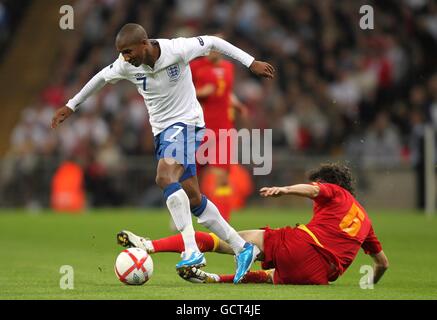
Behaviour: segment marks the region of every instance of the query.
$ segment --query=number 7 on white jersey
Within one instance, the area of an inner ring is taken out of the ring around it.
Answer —
[[[146,91],[146,83],[147,77],[141,77],[139,78],[135,78],[138,80],[142,80],[143,82],[143,91]]]

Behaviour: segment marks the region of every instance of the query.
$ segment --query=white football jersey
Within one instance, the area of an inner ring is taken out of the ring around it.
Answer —
[[[193,84],[189,62],[199,56],[207,55],[212,48],[237,59],[245,65],[250,66],[254,58],[223,40],[213,36],[203,36],[195,38],[160,39],[154,40],[159,43],[161,53],[153,68],[145,64],[136,67],[125,61],[122,55],[113,63],[102,70],[72,99],[66,105],[74,110],[91,94],[102,87],[106,83],[114,83],[120,80],[125,79],[136,85],[138,91],[143,97],[148,110],[150,123],[155,136],[176,122],[199,126],[204,126],[203,112],[201,106],[196,97],[195,88]]]

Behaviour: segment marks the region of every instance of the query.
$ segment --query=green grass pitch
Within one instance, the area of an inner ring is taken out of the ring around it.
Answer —
[[[336,282],[328,286],[275,286],[267,284],[250,285],[216,284],[192,284],[184,281],[177,276],[174,268],[179,258],[178,254],[168,253],[153,255],[154,274],[150,281],[142,286],[128,286],[119,282],[113,271],[114,261],[121,248],[116,245],[115,234],[125,228],[155,238],[169,235],[169,215],[165,210],[110,209],[91,211],[81,216],[57,215],[47,212],[35,215],[13,210],[0,210],[0,241],[2,245],[0,262],[0,299],[194,299],[216,300],[221,299],[279,299],[283,300],[294,299],[437,299],[437,218],[430,219],[416,212],[405,212],[369,211],[374,226],[390,262],[390,268],[380,283],[372,289],[362,290],[359,285],[361,265],[371,264],[370,258],[361,252],[349,270]],[[310,209],[294,210],[265,208],[261,209],[248,209],[234,214],[232,223],[237,230],[252,229],[267,225],[274,227],[308,222],[311,217]],[[206,270],[219,273],[234,273],[233,257],[208,252]],[[74,268],[74,290],[62,290],[59,285],[62,275],[59,268],[67,264]],[[199,225],[195,223],[195,229],[204,230]],[[259,269],[258,263],[253,269]]]

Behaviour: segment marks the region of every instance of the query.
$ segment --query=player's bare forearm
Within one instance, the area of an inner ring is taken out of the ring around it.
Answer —
[[[251,72],[258,76],[267,78],[272,79],[274,76],[275,70],[273,66],[266,62],[254,60],[250,66],[249,68]]]
[[[280,187],[264,187],[260,189],[260,195],[263,197],[278,197],[284,195],[292,195],[305,197],[313,199],[319,194],[320,189],[317,185],[301,184],[296,185]]]
[[[371,255],[374,261],[374,269],[373,284],[374,284],[378,283],[388,268],[389,267],[389,263],[387,258],[383,251],[382,251],[377,254]]]
[[[74,111],[68,107],[66,106],[62,106],[64,107],[59,108],[56,112],[52,119],[51,126],[51,128],[55,129],[56,128],[70,116]]]
[[[373,284],[377,284],[384,274],[387,269],[387,268],[384,267],[379,265],[375,265],[374,267],[374,271]]]

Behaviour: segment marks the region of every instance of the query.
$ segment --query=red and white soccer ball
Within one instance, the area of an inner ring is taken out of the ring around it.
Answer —
[[[115,272],[117,276],[120,281],[126,284],[133,285],[141,285],[147,282],[151,277],[153,273],[153,261],[150,255],[146,251],[139,248],[128,248],[130,249],[123,250],[118,256],[115,263]]]

